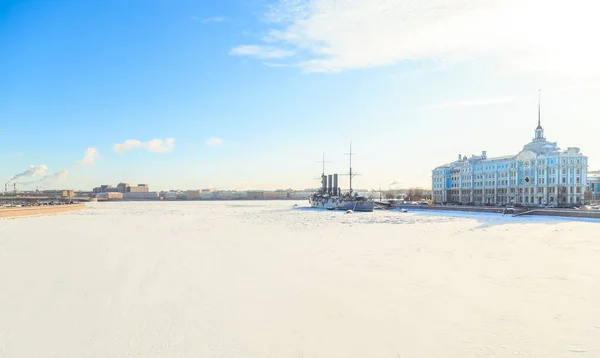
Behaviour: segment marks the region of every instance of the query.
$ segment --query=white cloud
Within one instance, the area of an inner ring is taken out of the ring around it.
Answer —
[[[425,108],[434,109],[462,108],[468,107],[472,107],[485,106],[513,102],[515,98],[509,97],[501,97],[497,98],[475,99],[446,102],[439,104],[426,106]]]
[[[122,154],[142,147],[142,142],[138,140],[134,140],[130,139],[131,140],[127,140],[123,143],[121,143],[113,145],[113,151],[114,151],[119,154]]]
[[[87,149],[82,160],[78,162],[78,165],[90,166],[90,167],[95,165],[95,163],[96,159],[100,157],[98,150],[95,148],[87,148]]]
[[[273,47],[269,46],[249,45],[242,45],[234,48],[229,51],[229,55],[240,56],[245,56],[262,59],[279,59],[289,57],[294,55],[294,52]]]
[[[211,146],[219,146],[223,144],[223,140],[221,138],[215,137],[211,137],[206,141],[206,145]]]
[[[278,0],[263,18],[273,25],[265,42],[293,48],[305,57],[296,64],[311,72],[331,72],[396,64],[400,62],[429,59],[456,62],[477,59],[495,60],[516,70],[533,71],[545,71],[562,74],[600,74],[600,46],[592,46],[594,34],[600,33],[600,22],[595,18],[600,9],[600,3],[593,0],[574,0],[569,2],[538,0],[430,0],[426,1],[404,0]],[[252,51],[237,51],[236,54],[252,55]],[[258,49],[259,45],[246,45],[245,49]]]
[[[162,139],[154,139],[143,144],[146,149],[151,152],[162,153],[170,152],[174,147],[174,139],[172,138],[168,138],[163,141]]]
[[[166,138],[165,140],[161,139],[153,139],[147,142],[143,142],[139,140],[130,139],[125,141],[125,142],[113,145],[113,151],[119,154],[123,154],[127,152],[143,148],[149,151],[149,152],[162,153],[170,152],[174,147],[174,138]]]

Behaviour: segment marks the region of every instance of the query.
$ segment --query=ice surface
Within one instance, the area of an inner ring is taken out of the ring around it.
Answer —
[[[91,203],[86,211],[53,216],[0,220],[0,357],[255,357],[268,358],[403,357],[600,357],[600,225],[594,221],[459,213],[401,212],[352,213],[308,209],[302,201],[295,209],[292,202],[155,202],[151,203]]]

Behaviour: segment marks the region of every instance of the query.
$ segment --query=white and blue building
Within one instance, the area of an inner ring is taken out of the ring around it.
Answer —
[[[432,172],[432,184],[433,200],[438,203],[452,203],[473,204],[537,206],[541,205],[556,206],[565,206],[583,204],[585,191],[589,190],[588,181],[588,158],[576,147],[569,147],[563,150],[558,147],[556,142],[548,142],[544,136],[544,132],[539,119],[533,140],[524,146],[519,154],[489,158],[485,150],[479,155],[465,156],[458,154],[458,160],[435,168]]]

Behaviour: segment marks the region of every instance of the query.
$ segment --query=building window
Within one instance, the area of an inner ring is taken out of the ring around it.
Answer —
[[[562,184],[565,184],[566,183],[566,179],[564,176],[562,179]]]

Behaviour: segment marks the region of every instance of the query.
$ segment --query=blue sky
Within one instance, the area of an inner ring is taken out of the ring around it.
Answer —
[[[17,182],[38,181],[28,187],[85,189],[107,183],[149,183],[153,189],[194,188],[305,188],[317,185],[321,153],[326,152],[331,172],[346,172],[348,140],[357,152],[354,168],[363,174],[355,180],[358,187],[375,188],[396,181],[402,186],[429,186],[431,168],[455,159],[458,154],[475,154],[487,149],[489,156],[515,154],[533,137],[537,116],[537,89],[542,88],[542,121],[548,138],[563,147],[578,146],[590,159],[590,169],[600,169],[599,129],[600,55],[593,36],[600,28],[593,16],[599,8],[593,1],[577,0],[564,5],[537,1],[431,0],[423,3],[406,0],[281,0],[175,1],[77,0],[0,1],[0,179],[26,172]],[[43,165],[48,169],[36,171],[29,168]]]

